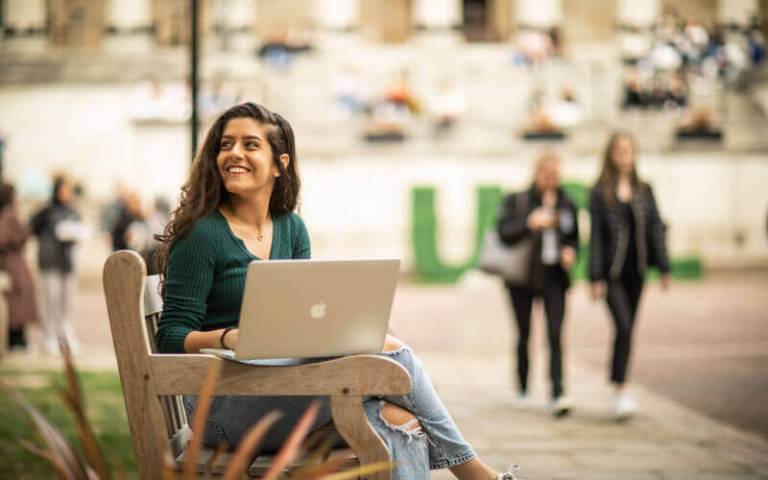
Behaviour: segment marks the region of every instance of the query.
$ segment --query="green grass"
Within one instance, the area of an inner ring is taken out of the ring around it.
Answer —
[[[133,478],[137,476],[131,441],[124,407],[119,375],[115,372],[79,372],[86,409],[86,413],[111,471],[115,477]],[[38,479],[55,478],[54,472],[47,462],[29,452],[19,444],[19,440],[23,438],[41,445],[23,410],[12,398],[0,392],[0,478],[27,479]],[[0,370],[0,378],[12,385],[59,430],[77,452],[82,452],[74,419],[58,391],[65,386],[63,374],[58,372],[27,372]]]

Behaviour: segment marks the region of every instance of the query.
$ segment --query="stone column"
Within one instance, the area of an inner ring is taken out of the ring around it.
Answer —
[[[219,0],[215,4],[221,4],[221,16],[225,18],[225,23],[228,28],[237,30],[244,29],[252,29],[255,22],[255,11],[252,0],[227,0],[223,1]]]
[[[101,46],[106,26],[106,0],[49,0],[50,30],[49,34],[52,45],[63,46],[79,49],[94,50]]]
[[[659,16],[661,12],[661,4],[660,0],[618,0],[617,11],[617,20],[620,25],[643,28],[652,26]]]
[[[717,22],[718,0],[662,0],[662,9],[672,8],[684,18],[690,19],[708,25],[713,24]],[[732,1],[730,0],[719,0],[722,1]]]
[[[315,9],[314,16],[316,25],[321,28],[331,30],[345,30],[355,28],[358,22],[360,14],[359,0],[315,0],[314,5]]]
[[[152,26],[151,4],[151,0],[133,0],[129,2],[122,0],[109,0],[107,7],[107,25],[114,28],[119,31],[125,31],[146,30]]]
[[[758,16],[762,22],[763,30],[768,35],[768,0],[759,0]]]
[[[585,42],[605,42],[613,40],[617,24],[617,5],[616,1],[596,0],[562,0],[563,17],[568,20],[563,22],[563,35],[566,42],[578,41]]]
[[[367,39],[371,41],[396,43],[406,41],[410,36],[412,21],[412,0],[360,0],[360,23],[363,35]]]
[[[162,46],[185,44],[190,42],[190,0],[151,0],[151,14],[155,28],[155,35],[157,43]],[[209,20],[210,0],[200,0],[198,4],[199,10],[198,14],[199,24],[198,31],[201,36],[207,34],[210,24]]]
[[[290,31],[301,30],[309,28],[312,23],[312,10],[304,0],[257,0],[256,5],[255,25],[257,34],[262,40],[267,39],[285,39]]]
[[[462,24],[462,0],[415,0],[413,8],[413,18],[414,24],[422,26],[428,29],[447,29]]]
[[[494,32],[496,37],[500,41],[505,41],[510,37],[515,28],[516,17],[517,9],[515,0],[491,0],[489,5],[490,17],[490,26]]]

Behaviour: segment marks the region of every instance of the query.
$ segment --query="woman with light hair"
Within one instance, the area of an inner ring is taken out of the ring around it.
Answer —
[[[665,227],[660,217],[652,189],[649,184],[641,180],[636,169],[636,147],[634,139],[629,132],[616,132],[610,138],[604,154],[601,174],[590,195],[591,232],[590,241],[590,269],[591,293],[594,299],[605,298],[614,323],[615,332],[610,372],[610,382],[617,388],[612,411],[618,420],[632,416],[637,406],[627,389],[626,381],[635,321],[648,266],[656,265],[661,273],[661,286],[666,289],[669,285],[670,264],[667,253]]]
[[[506,282],[518,330],[518,339],[516,353],[518,400],[524,402],[528,400],[528,376],[529,364],[528,341],[530,333],[532,307],[534,299],[541,298],[546,315],[550,354],[549,369],[551,384],[550,410],[553,415],[560,417],[567,415],[573,406],[565,394],[562,371],[562,330],[565,313],[566,293],[570,285],[569,271],[576,262],[578,243],[578,227],[576,207],[560,185],[560,160],[553,152],[545,151],[537,158],[533,183],[527,190],[509,195],[505,198],[497,228],[499,236],[505,244],[513,246],[524,241],[531,242],[526,281],[518,283]]]

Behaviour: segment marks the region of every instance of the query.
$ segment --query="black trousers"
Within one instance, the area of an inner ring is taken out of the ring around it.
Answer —
[[[8,347],[12,348],[17,347],[25,348],[27,345],[26,333],[24,327],[17,329],[9,328],[8,343]]]
[[[626,378],[631,351],[632,339],[638,307],[644,283],[644,277],[631,269],[625,269],[619,278],[608,282],[607,297],[607,302],[614,324],[614,335],[613,352],[610,371],[610,382],[617,384],[623,384]]]
[[[524,287],[518,287],[506,284],[514,312],[518,329],[517,356],[517,364],[518,386],[522,394],[527,391],[528,383],[529,359],[528,342],[530,334],[532,305],[535,297],[542,297],[546,316],[550,358],[549,366],[551,385],[551,398],[557,398],[563,395],[561,335],[565,311],[565,297],[568,283],[561,280],[562,271],[549,274],[546,270],[553,269],[560,267],[545,267],[544,284],[543,288],[539,291]]]

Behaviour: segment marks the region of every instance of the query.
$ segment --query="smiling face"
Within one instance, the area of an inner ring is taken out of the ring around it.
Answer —
[[[251,118],[242,117],[229,120],[224,129],[216,161],[217,168],[225,188],[231,195],[244,196],[258,195],[262,194],[269,198],[273,190],[275,179],[280,173],[278,168],[273,161],[273,152],[267,138],[268,127]]]

